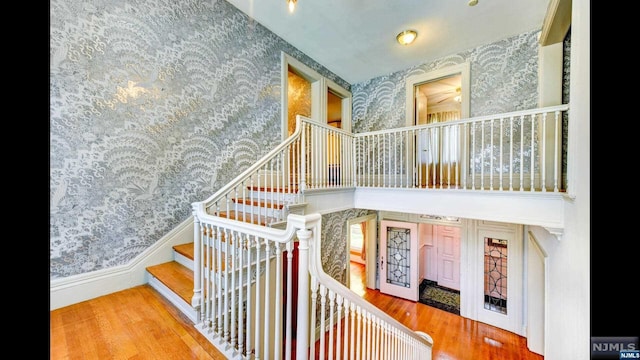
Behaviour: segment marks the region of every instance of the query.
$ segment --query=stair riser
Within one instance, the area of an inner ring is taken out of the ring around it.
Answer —
[[[235,205],[231,210],[235,210],[239,212],[243,212],[247,214],[259,214],[263,217],[271,218],[284,219],[286,216],[286,212],[285,208],[281,209],[267,208],[248,205],[238,204],[236,209]]]
[[[276,192],[261,190],[247,190],[245,194],[238,194],[238,197],[242,197],[249,198],[255,200],[260,200],[280,204],[286,204],[295,203],[299,197],[297,193],[285,192]]]

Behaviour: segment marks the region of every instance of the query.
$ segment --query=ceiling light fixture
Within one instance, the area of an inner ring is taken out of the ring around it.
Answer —
[[[297,2],[297,0],[287,0],[287,2],[290,14],[291,12],[292,14],[295,9],[295,6]]]
[[[407,30],[400,32],[396,37],[397,41],[402,45],[408,45],[415,41],[417,37],[417,32],[413,30]]]
[[[478,1],[479,0],[469,0],[468,3],[469,6],[473,6],[477,5]]]

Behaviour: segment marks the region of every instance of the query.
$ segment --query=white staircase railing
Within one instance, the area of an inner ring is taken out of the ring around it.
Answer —
[[[207,200],[193,204],[194,224],[194,293],[192,304],[198,315],[197,328],[228,357],[241,359],[374,358],[431,359],[432,341],[427,334],[414,332],[376,308],[323,272],[321,263],[320,214],[302,216],[305,191],[357,187],[420,188],[426,191],[439,191],[443,189],[551,192],[564,192],[562,181],[562,129],[569,105],[552,107],[367,133],[353,134],[298,116],[295,133]]]
[[[364,300],[343,285],[323,272],[321,262],[321,218],[320,214],[306,215],[289,214],[286,229],[272,228],[218,217],[206,213],[204,203],[194,204],[195,231],[196,235],[195,253],[194,296],[191,303],[198,313],[196,328],[229,359],[372,359],[376,358],[431,359],[432,341],[428,335],[413,331]]]
[[[564,189],[561,182],[562,168],[562,124],[568,117],[569,104],[557,106],[451,121],[379,131],[355,134],[354,166],[356,173],[356,187],[411,188],[421,188],[427,190],[449,189],[548,192],[559,192]]]
[[[432,356],[433,339],[427,334],[414,331],[366,301],[323,271],[321,260],[321,215],[315,214],[304,217],[292,214],[289,219],[298,229],[297,234],[299,243],[300,269],[307,268],[304,259],[308,259],[310,279],[306,279],[301,273],[299,286],[300,292],[310,288],[310,297],[309,344],[316,344],[309,347],[309,354],[299,358],[304,359],[417,359],[431,360]],[[307,312],[306,301],[298,299],[298,314]],[[308,344],[299,342],[295,354],[303,354]],[[298,320],[298,325],[307,326],[303,321]]]

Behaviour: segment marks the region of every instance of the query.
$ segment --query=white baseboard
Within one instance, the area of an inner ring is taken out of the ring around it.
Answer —
[[[145,268],[159,264],[173,260],[174,254],[172,246],[192,242],[194,238],[193,227],[193,217],[190,217],[168,233],[138,256],[128,264],[83,274],[76,275],[50,281],[50,311],[108,294],[148,283],[150,277]]]

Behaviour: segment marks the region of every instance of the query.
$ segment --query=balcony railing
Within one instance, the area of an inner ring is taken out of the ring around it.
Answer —
[[[298,116],[296,132],[280,145],[207,200],[193,204],[194,212],[195,273],[193,305],[199,315],[197,328],[230,358],[247,359],[278,358],[361,358],[373,354],[384,354],[386,358],[430,359],[433,342],[428,335],[416,333],[363,300],[323,271],[320,255],[321,243],[321,223],[319,214],[304,215],[305,192],[362,187],[421,189],[425,191],[494,191],[563,192],[563,136],[569,105],[552,107],[381,131],[354,134]],[[294,267],[294,249],[297,242],[299,265]]]

